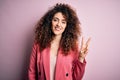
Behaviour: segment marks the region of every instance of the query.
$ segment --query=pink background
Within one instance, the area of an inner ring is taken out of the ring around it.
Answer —
[[[91,43],[90,44],[90,48],[88,56],[86,57],[87,63],[85,74],[83,78],[83,80],[120,80],[120,41],[120,0],[58,0],[8,0],[0,0],[0,80],[24,80],[26,76],[29,62],[29,58],[33,41],[34,37],[34,26],[36,23],[45,12],[52,6],[56,3],[58,2],[67,3],[74,7],[76,10],[79,18],[82,24],[83,36],[85,36],[85,38],[92,37]]]

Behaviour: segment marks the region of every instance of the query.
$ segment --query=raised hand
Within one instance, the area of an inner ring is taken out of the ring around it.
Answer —
[[[88,52],[88,49],[91,38],[88,38],[88,39],[85,43],[84,38],[83,36],[82,38],[80,50],[80,57],[79,58],[82,63],[85,58]]]

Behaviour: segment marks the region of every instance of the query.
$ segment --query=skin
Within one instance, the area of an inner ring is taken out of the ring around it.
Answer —
[[[52,20],[52,29],[53,33],[57,36],[61,36],[64,31],[66,27],[67,23],[64,17],[61,12],[59,12],[55,14]]]
[[[56,56],[57,56],[57,52],[58,50],[60,41],[62,34],[64,31],[67,25],[67,23],[62,13],[60,12],[59,12],[55,14],[52,20],[52,30],[55,35],[55,39],[51,42],[50,54],[52,54]],[[82,50],[78,53],[80,53],[80,58],[79,56],[80,62],[84,63],[83,62],[88,52],[88,48],[90,41],[91,38],[89,38],[85,43],[83,36],[82,38],[81,45],[80,49]]]
[[[85,43],[84,38],[83,36],[82,38],[81,45],[80,49],[82,50],[78,53],[80,53],[80,58],[79,58],[82,63],[83,63],[84,60],[88,52],[88,50],[91,38],[89,37],[87,41]]]
[[[50,54],[52,54],[56,56],[57,54],[57,53],[59,46],[60,41],[62,34],[64,31],[66,27],[67,23],[64,17],[61,12],[59,12],[55,14],[52,20],[52,30],[55,35],[55,37],[53,41],[52,40],[51,45]]]

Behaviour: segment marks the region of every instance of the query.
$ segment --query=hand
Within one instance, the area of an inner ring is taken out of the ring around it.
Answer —
[[[85,44],[84,39],[82,36],[81,46],[80,49],[81,47],[80,54],[79,58],[82,63],[85,58],[88,52],[88,48],[91,38],[88,38],[88,39]]]

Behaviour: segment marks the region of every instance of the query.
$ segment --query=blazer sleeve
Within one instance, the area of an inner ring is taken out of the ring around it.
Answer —
[[[73,61],[73,75],[72,73],[73,80],[82,80],[83,75],[84,75],[86,63],[86,60],[83,61],[85,62],[81,63],[79,59],[77,59]]]
[[[37,45],[34,43],[32,48],[32,52],[31,53],[29,66],[28,71],[28,79],[31,80],[36,80],[37,76]]]

